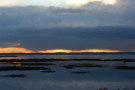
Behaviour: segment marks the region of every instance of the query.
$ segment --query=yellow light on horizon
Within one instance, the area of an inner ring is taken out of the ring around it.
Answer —
[[[35,51],[25,48],[15,47],[8,47],[6,48],[0,48],[0,53],[35,53]]]
[[[79,53],[92,52],[126,52],[124,51],[117,50],[105,49],[89,49],[79,50],[75,50],[61,49],[54,49],[50,50],[42,50],[37,52],[42,53]]]
[[[64,49],[58,49],[44,50],[37,50],[37,51],[25,48],[15,47],[9,47],[5,48],[0,48],[0,53],[79,53],[92,52],[129,52],[127,51],[116,50],[106,49],[86,49],[78,50]]]
[[[37,51],[40,53],[72,53],[72,50],[62,49],[53,49],[51,50],[45,50]]]

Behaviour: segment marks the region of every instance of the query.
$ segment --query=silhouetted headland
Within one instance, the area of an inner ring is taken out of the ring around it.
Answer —
[[[129,54],[130,55],[131,54],[135,54],[135,52],[86,52],[84,53],[0,53],[0,56],[12,56],[25,55],[116,55]]]

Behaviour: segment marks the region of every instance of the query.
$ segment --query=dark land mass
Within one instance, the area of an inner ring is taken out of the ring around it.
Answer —
[[[125,66],[116,66],[115,68],[117,69],[121,69],[130,70],[135,70],[135,67]]]
[[[57,71],[51,70],[45,70],[47,71],[42,71],[40,72],[49,73],[55,73]]]
[[[133,54],[131,55],[135,54],[135,52],[86,52],[82,53],[0,53],[0,56],[14,56],[14,55],[18,56],[19,54],[19,56],[28,55],[119,55],[128,54],[126,55],[130,54],[128,55]]]
[[[0,62],[49,62],[62,61],[100,61],[98,62],[102,61],[109,62],[114,61],[118,62],[116,61],[125,62],[135,62],[135,59],[55,59],[51,58],[53,59],[1,59]]]
[[[82,71],[76,71],[71,73],[78,74],[85,74],[90,72]]]
[[[103,65],[90,64],[71,64],[67,65],[61,66],[67,69],[79,68],[79,67],[83,68],[81,67],[88,67],[86,68],[91,67],[108,67]]]
[[[0,75],[0,77],[2,77],[9,78],[7,77],[16,78],[25,78],[27,76],[24,74],[15,74],[11,75]]]
[[[7,67],[0,67],[0,71],[13,71],[18,70],[22,71],[27,70],[43,70],[48,69],[50,68],[40,67],[19,67],[13,66],[9,66]]]
[[[25,63],[21,63],[17,62],[19,63],[8,63],[10,64],[14,64],[12,65],[17,64],[19,64],[23,66],[46,66],[55,65],[57,64],[51,63],[27,63],[23,62]]]

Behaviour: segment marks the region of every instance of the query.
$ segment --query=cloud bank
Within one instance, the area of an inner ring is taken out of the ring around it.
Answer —
[[[113,5],[108,5],[106,6],[98,2],[89,3],[79,8],[68,8],[48,7],[37,7],[33,6],[23,7],[2,8],[1,6],[0,11],[0,18],[1,22],[0,23],[0,27],[34,27],[32,26],[48,28],[53,27],[68,27],[87,26],[85,27],[92,26],[121,26],[119,25],[128,26],[135,26],[135,18],[134,20],[135,13],[135,9],[134,5],[135,1],[131,0],[119,0],[118,5],[117,4],[112,6]]]
[[[27,48],[33,50],[38,50],[57,49],[73,49],[77,50],[82,49],[91,49],[95,48],[100,49],[109,49],[126,51],[130,51],[135,49],[135,28],[133,27],[107,26],[109,27],[104,26],[106,27],[77,27],[71,28],[67,27],[59,28],[31,28],[15,28],[1,29],[0,38],[0,42],[1,48],[4,47],[11,47],[9,43],[21,43],[18,47]]]
[[[125,51],[131,51],[135,50],[135,17],[134,19],[135,13],[134,0],[118,0],[119,4],[111,5],[104,5],[100,2],[91,2],[78,8],[71,8],[49,7],[39,7],[35,6],[19,7],[1,7],[0,10],[0,47],[2,48],[13,47],[19,48],[23,48],[34,51],[38,51],[40,50],[42,51],[50,49],[62,49],[73,50],[96,49],[94,48],[101,49],[107,49]]]

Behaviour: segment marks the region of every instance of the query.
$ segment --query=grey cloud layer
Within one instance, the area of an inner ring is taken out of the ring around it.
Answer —
[[[21,46],[26,48],[38,50],[47,49],[54,49],[58,48],[71,49],[78,49],[97,48],[107,48],[112,49],[129,50],[133,50],[135,45],[135,28],[133,27],[112,27],[108,26],[110,27],[97,27],[89,28],[91,27],[65,28],[56,28],[48,29],[30,28],[22,28],[1,30],[0,37],[0,39],[1,43],[8,42],[12,43],[13,42],[18,42],[23,44]],[[3,47],[5,46],[3,43]]]
[[[36,7],[32,6],[26,7],[22,7],[4,8],[0,8],[0,27],[27,27],[31,26],[44,27],[57,27],[70,26],[74,27],[79,26],[97,26],[116,25],[128,25],[132,26],[135,25],[135,17],[134,19],[135,14],[135,10],[134,6],[135,2],[134,0],[118,0],[119,2],[120,3],[113,6],[109,5],[106,5],[106,6],[98,2],[93,2],[79,8],[73,8],[65,9],[67,8],[49,7]]]
[[[134,50],[135,48],[135,17],[134,19],[135,13],[135,6],[134,8],[135,1],[133,0],[119,0],[120,4],[112,6],[111,5],[105,6],[100,3],[95,2],[81,7],[79,8],[73,8],[65,9],[67,8],[49,7],[37,7],[33,6],[25,7],[17,7],[7,8],[1,7],[0,10],[0,47],[8,47],[13,43],[22,43],[22,45],[18,47],[23,47],[36,50],[49,49],[63,48],[66,49],[78,49],[99,48],[117,49],[124,50]]]

